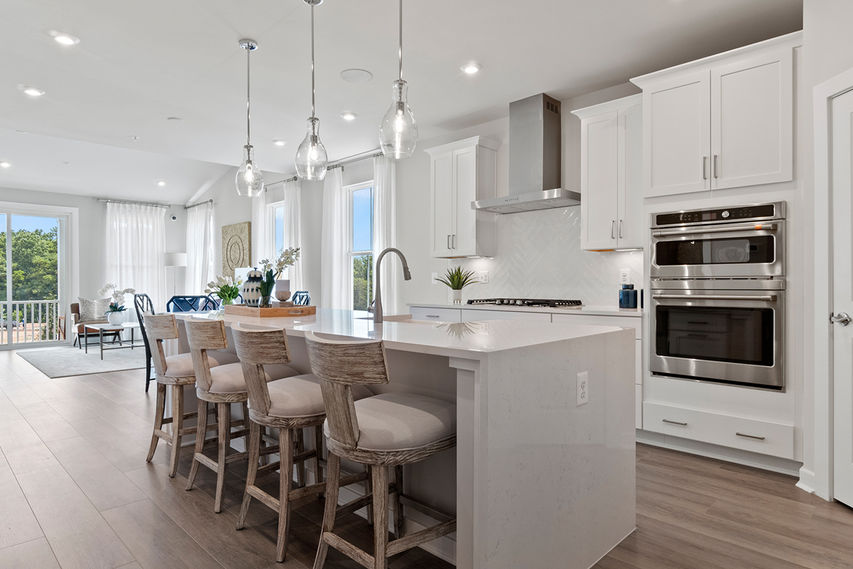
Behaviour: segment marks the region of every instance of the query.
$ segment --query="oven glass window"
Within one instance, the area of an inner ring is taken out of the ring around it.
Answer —
[[[666,241],[656,242],[656,260],[658,266],[681,265],[745,264],[750,263],[774,263],[775,244],[773,235],[749,237]]]
[[[771,308],[704,308],[658,305],[656,309],[656,354],[665,356],[767,366],[774,365],[774,314]]]

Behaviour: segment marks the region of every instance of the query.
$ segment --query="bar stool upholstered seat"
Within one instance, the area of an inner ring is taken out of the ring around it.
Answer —
[[[184,420],[196,416],[196,412],[184,413],[184,387],[195,383],[196,379],[191,354],[165,356],[164,341],[178,339],[178,332],[174,314],[144,314],[142,317],[150,345],[157,380],[157,393],[153,433],[146,461],[149,462],[153,459],[159,439],[163,439],[171,446],[169,476],[174,477],[177,471],[178,461],[183,436],[197,432],[197,427],[184,427]],[[236,362],[236,355],[225,352],[207,354],[210,367]],[[167,385],[171,391],[171,417],[165,417],[165,404]],[[171,432],[165,432],[162,427],[167,424],[171,424]],[[198,437],[203,439],[206,431],[202,430]]]
[[[456,404],[423,395],[404,393],[386,393],[358,400],[352,396],[356,388],[368,384],[387,384],[389,379],[384,347],[380,341],[342,341],[322,338],[311,332],[306,332],[305,339],[312,370],[321,380],[327,416],[324,428],[329,452],[324,516],[314,569],[322,569],[330,545],[365,567],[372,569],[386,569],[389,557],[455,531],[456,519],[429,508],[429,513],[441,520],[438,525],[402,537],[402,505],[418,508],[418,503],[403,494],[402,466],[423,460],[437,453],[454,447],[456,443]],[[370,466],[375,553],[371,555],[333,532],[340,486],[346,484],[340,478],[340,462],[342,458]],[[389,493],[394,493],[394,527],[396,540],[388,542]],[[395,467],[395,482],[389,486],[389,467]]]
[[[248,390],[250,427],[249,444],[249,463],[244,497],[236,528],[243,529],[251,500],[255,498],[278,513],[278,527],[276,549],[276,561],[283,562],[286,552],[291,502],[304,497],[321,493],[326,489],[321,477],[322,424],[325,418],[325,410],[321,381],[310,373],[268,382],[263,379],[270,366],[289,364],[290,358],[285,330],[255,329],[233,324],[232,331],[236,350],[242,364]],[[303,464],[313,458],[316,483],[293,488],[294,463]],[[257,475],[279,468],[279,497],[274,497],[256,485]],[[260,449],[262,427],[278,428],[279,434],[278,447]],[[314,450],[306,450],[299,445],[294,448],[295,440],[304,428],[314,428]],[[260,455],[279,452],[280,462],[259,467]],[[362,397],[371,394],[366,390],[360,390],[357,396]],[[364,480],[364,475],[357,475],[352,480]]]

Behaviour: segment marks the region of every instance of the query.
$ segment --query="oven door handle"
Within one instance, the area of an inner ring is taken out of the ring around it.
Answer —
[[[714,233],[725,233],[742,230],[763,231],[776,231],[777,225],[773,223],[763,224],[765,223],[740,223],[723,226],[702,227],[675,229],[652,229],[652,237],[668,236],[700,235]]]
[[[712,300],[735,301],[759,301],[774,302],[778,299],[776,295],[689,295],[671,294],[657,293],[653,293],[652,297],[656,299],[679,300]]]

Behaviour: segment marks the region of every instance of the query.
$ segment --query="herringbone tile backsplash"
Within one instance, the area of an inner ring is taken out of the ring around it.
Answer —
[[[497,216],[498,245],[496,257],[489,259],[473,259],[460,262],[465,268],[489,272],[489,282],[473,286],[465,291],[465,298],[512,296],[551,298],[579,298],[587,305],[614,305],[618,303],[619,278],[620,268],[630,269],[631,280],[638,289],[642,287],[644,264],[642,251],[597,253],[582,251],[580,245],[581,207],[572,207],[509,215]]]

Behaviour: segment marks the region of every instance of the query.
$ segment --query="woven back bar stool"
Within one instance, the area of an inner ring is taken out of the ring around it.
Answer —
[[[327,414],[325,432],[328,451],[326,500],[321,535],[313,569],[323,569],[329,545],[369,569],[386,569],[389,557],[453,532],[456,528],[456,519],[426,507],[430,513],[441,520],[438,525],[402,537],[402,508],[404,504],[417,508],[417,502],[403,494],[402,466],[420,461],[440,452],[454,447],[456,443],[456,409],[454,404],[423,395],[404,393],[387,393],[357,400],[353,395],[355,390],[365,385],[389,383],[389,379],[384,347],[381,341],[341,341],[322,338],[311,332],[306,332],[305,339],[313,373],[322,380],[322,392]],[[340,478],[340,462],[341,458],[370,466],[374,540],[374,551],[371,555],[333,532],[340,486],[345,484]],[[388,541],[389,491],[394,494],[394,519],[395,540]],[[389,487],[389,470],[393,466],[395,470],[395,484]]]
[[[151,463],[160,439],[165,440],[171,446],[169,468],[169,477],[175,477],[181,445],[184,435],[196,433],[196,427],[184,427],[184,420],[197,416],[195,412],[184,413],[184,388],[195,383],[196,379],[191,354],[187,353],[166,357],[163,345],[165,341],[179,338],[177,324],[173,314],[143,314],[142,318],[150,345],[157,383],[157,392],[154,425],[150,446],[146,461]],[[235,361],[235,357],[222,352],[206,356],[211,367]],[[171,417],[165,417],[165,402],[168,387],[171,391]],[[172,424],[169,432],[162,429],[165,424]],[[205,433],[203,429],[197,436],[203,440]]]
[[[232,329],[235,346],[242,364],[247,386],[250,424],[248,469],[245,491],[236,529],[243,529],[251,500],[255,498],[278,513],[278,527],[276,549],[276,561],[283,562],[286,552],[291,502],[307,496],[321,494],[325,489],[321,474],[322,425],[325,418],[325,409],[319,380],[311,374],[299,375],[269,382],[265,380],[266,368],[276,364],[286,364],[290,362],[287,340],[284,330],[254,329],[235,324]],[[314,459],[317,483],[294,488],[293,483],[294,464]],[[272,496],[256,485],[258,474],[279,468],[279,498]],[[295,432],[312,427],[315,435],[315,448],[309,451],[297,450]],[[279,434],[279,446],[260,449],[262,427],[278,428]],[[259,462],[261,454],[278,452],[281,461],[260,467]],[[362,475],[353,477],[353,481],[365,479]]]

